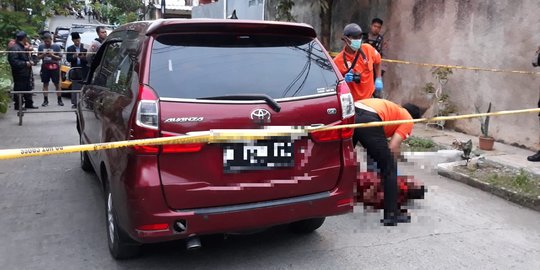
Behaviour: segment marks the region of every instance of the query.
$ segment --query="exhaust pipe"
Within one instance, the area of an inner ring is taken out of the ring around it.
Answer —
[[[187,250],[196,250],[201,248],[202,247],[201,242],[199,238],[200,237],[192,236],[194,237],[189,237],[186,241],[186,246]]]

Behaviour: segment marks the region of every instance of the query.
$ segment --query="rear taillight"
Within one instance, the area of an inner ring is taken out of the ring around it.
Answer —
[[[135,123],[131,128],[130,140],[140,139],[157,138],[159,134],[159,102],[156,94],[150,87],[142,85],[140,88],[138,97],[137,108],[135,116]],[[159,151],[159,146],[135,146],[134,149],[137,153],[148,154],[157,154]]]
[[[340,98],[340,102],[342,111],[342,124],[346,125],[347,124],[354,124],[355,120],[355,109],[354,100],[349,88],[345,82],[341,82],[338,86],[338,94]],[[341,129],[342,139],[350,139],[353,135],[354,129],[351,128]]]
[[[346,83],[343,82],[338,85],[338,94],[340,98],[340,103],[342,111],[342,119],[346,119],[349,118],[354,117],[355,113],[354,99]]]
[[[316,142],[325,142],[334,141],[351,138],[352,134],[351,129],[331,129],[333,130],[321,131],[316,131],[311,133],[310,135],[312,140]],[[343,121],[340,121],[335,123],[327,125],[327,127],[329,127],[344,124],[348,124]]]
[[[162,146],[162,153],[184,153],[197,152],[201,150],[204,144],[202,143],[193,143],[191,144],[166,144]],[[176,136],[176,134],[163,133],[162,136],[165,137],[169,137]]]
[[[338,122],[328,125],[329,126],[343,125],[350,124],[354,124],[355,109],[354,104],[354,100],[346,83],[340,83],[338,86],[338,94],[341,107],[342,115],[342,120]],[[344,129],[338,129],[325,131],[315,132],[311,133],[311,137],[314,141],[319,142],[324,142],[348,139],[352,137],[354,130],[350,128],[346,128]]]

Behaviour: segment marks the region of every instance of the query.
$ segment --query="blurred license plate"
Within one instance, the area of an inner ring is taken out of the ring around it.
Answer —
[[[293,151],[294,149],[293,142],[289,141],[265,141],[267,140],[245,143],[223,144],[223,156],[224,172],[230,172],[246,170],[266,170],[278,168],[290,167],[294,166],[294,160]]]

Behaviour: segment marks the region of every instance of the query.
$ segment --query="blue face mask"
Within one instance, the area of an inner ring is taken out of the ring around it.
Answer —
[[[354,50],[355,51],[356,51],[360,48],[362,44],[362,40],[360,39],[352,39],[351,41],[350,48]]]

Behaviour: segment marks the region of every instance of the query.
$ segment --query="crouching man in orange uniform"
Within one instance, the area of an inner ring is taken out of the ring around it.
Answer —
[[[398,209],[397,159],[399,155],[401,143],[412,133],[413,123],[405,123],[407,124],[389,125],[382,127],[356,128],[353,137],[353,146],[359,142],[366,151],[369,158],[376,162],[377,168],[380,172],[382,180],[384,196],[384,218],[380,221],[385,226],[395,226],[399,223],[411,222],[409,214]],[[355,102],[356,111],[355,122],[360,123],[414,119],[418,119],[421,115],[419,107],[409,103],[402,106],[387,100],[373,98],[371,99],[366,99]],[[389,142],[386,138],[390,138]]]

